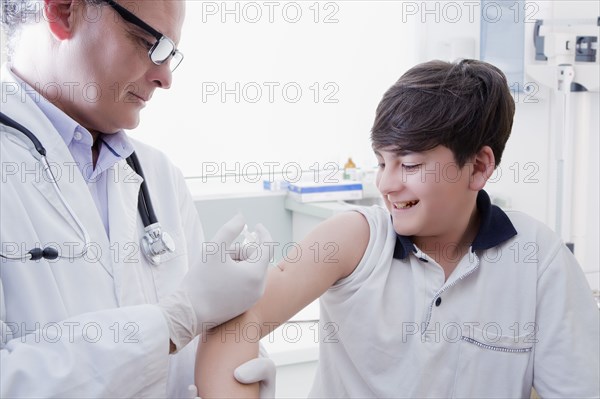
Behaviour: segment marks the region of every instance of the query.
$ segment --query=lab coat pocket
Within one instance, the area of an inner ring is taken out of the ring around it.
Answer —
[[[495,328],[484,330],[476,328],[470,328],[467,334],[461,337],[459,355],[456,372],[455,386],[453,398],[497,397],[513,398],[520,397],[529,397],[532,374],[532,364],[531,359],[534,338],[533,334],[517,335],[504,335],[498,334],[499,326],[495,324]]]

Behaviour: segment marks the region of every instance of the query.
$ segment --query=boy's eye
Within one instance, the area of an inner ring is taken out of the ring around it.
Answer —
[[[378,163],[378,167],[379,169],[383,169],[385,167],[385,163]]]
[[[413,171],[418,169],[421,165],[422,164],[403,164],[402,166],[405,170],[409,171]]]

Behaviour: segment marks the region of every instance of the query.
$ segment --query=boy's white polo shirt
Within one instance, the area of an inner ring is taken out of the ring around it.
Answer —
[[[532,384],[542,397],[599,397],[599,313],[581,269],[573,256],[556,235],[541,223],[519,212],[506,213],[492,205],[484,190],[476,198],[481,220],[480,228],[471,248],[446,281],[443,268],[413,245],[410,238],[396,235],[387,209],[376,207],[358,209],[370,223],[370,241],[362,260],[351,275],[339,281],[321,297],[320,359],[311,397],[492,397],[496,398],[529,397]]]

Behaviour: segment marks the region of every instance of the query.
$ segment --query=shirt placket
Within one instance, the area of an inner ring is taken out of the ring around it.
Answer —
[[[433,284],[428,286],[431,290],[427,293],[431,296],[431,300],[427,303],[424,312],[422,327],[421,331],[423,336],[423,341],[429,341],[428,337],[432,321],[435,322],[434,314],[434,310],[441,307],[443,300],[442,295],[446,292],[454,287],[469,276],[479,268],[479,258],[475,252],[469,251],[467,255],[462,259],[457,268],[460,272],[444,283],[444,273],[442,268],[431,258],[417,248],[417,251],[413,254],[417,261],[424,263],[426,267],[437,269],[438,273],[432,275],[435,279]],[[435,278],[440,272],[442,277],[441,284],[439,278]],[[431,270],[432,274],[435,271]]]

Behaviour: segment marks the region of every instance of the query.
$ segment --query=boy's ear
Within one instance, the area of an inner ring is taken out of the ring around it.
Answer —
[[[44,16],[53,35],[59,40],[65,40],[71,38],[73,30],[75,15],[75,7],[78,0],[44,0]]]
[[[493,151],[490,146],[483,146],[474,157],[473,162],[469,184],[469,188],[475,191],[483,189],[487,181],[491,176],[495,169],[495,159]]]

